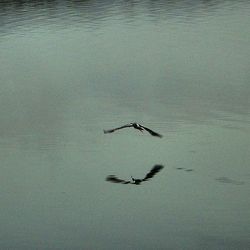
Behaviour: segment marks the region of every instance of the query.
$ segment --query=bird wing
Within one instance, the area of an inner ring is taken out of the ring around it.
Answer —
[[[132,183],[130,181],[126,181],[118,178],[114,175],[109,175],[108,177],[107,175],[106,181],[107,181],[115,183],[127,184]]]
[[[104,130],[104,133],[111,133],[117,130],[129,127],[130,127],[134,126],[131,124],[127,124],[125,125],[124,125],[120,127],[114,128],[115,129]]]
[[[145,181],[151,178],[162,169],[165,167],[161,165],[156,165],[154,166],[153,167],[150,171],[150,172],[146,174],[145,178],[142,180]]]
[[[162,135],[144,126],[141,125],[139,125],[153,136],[162,137]]]

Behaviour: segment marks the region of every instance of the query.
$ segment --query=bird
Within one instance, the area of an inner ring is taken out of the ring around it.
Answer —
[[[131,123],[124,125],[123,126],[112,129],[107,130],[103,130],[105,134],[107,133],[111,133],[115,132],[115,131],[120,129],[133,127],[134,128],[142,132],[145,130],[153,136],[160,137],[162,137],[162,135],[142,125],[138,123],[132,122],[134,123]]]
[[[140,185],[142,181],[143,182],[146,181],[151,178],[157,173],[165,167],[162,165],[154,165],[152,168],[146,175],[143,179],[136,179],[131,176],[131,181],[128,181],[117,178],[115,175],[110,175],[106,177],[106,181],[113,182],[113,183],[128,184]]]

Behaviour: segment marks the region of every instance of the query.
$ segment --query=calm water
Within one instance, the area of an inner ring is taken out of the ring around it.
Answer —
[[[250,31],[250,1],[211,0],[207,1],[152,1],[148,0],[136,1],[52,1],[0,1],[0,183],[0,249],[172,249],[226,249],[250,249]],[[104,181],[107,175],[114,174],[121,178],[143,177],[154,164],[162,164],[166,167],[150,181],[140,186],[115,184]],[[162,140],[130,129],[106,135],[103,130],[125,124],[132,121],[137,121],[163,134]]]

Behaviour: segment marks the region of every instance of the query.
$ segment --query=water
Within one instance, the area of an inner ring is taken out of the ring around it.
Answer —
[[[249,166],[250,126],[250,45],[250,5],[248,1],[119,1],[0,1],[0,152],[1,162],[0,249],[250,249],[250,171]],[[166,167],[150,181],[140,186],[115,184],[104,181],[110,173],[127,180],[132,176],[142,178],[154,164],[162,164]],[[162,140],[130,129],[118,131],[113,134],[104,134],[103,130],[122,125],[132,121],[137,121],[164,135]]]

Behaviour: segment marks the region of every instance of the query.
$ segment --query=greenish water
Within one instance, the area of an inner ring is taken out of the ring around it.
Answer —
[[[249,249],[250,245],[250,152],[250,70],[250,5],[248,1],[144,1],[22,1],[0,1],[0,182],[0,249]],[[166,167],[152,179],[140,186],[115,184],[104,181],[106,176],[112,174],[129,180],[131,175],[142,179],[154,164],[162,164]],[[104,134],[102,130],[120,126],[133,121],[138,122],[162,134],[161,139],[130,129],[121,130],[111,134]]]

